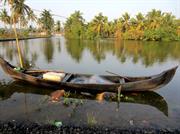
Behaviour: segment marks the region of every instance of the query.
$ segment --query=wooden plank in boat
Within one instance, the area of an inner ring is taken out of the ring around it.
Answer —
[[[63,78],[62,82],[67,82],[72,75],[73,74],[68,74]]]

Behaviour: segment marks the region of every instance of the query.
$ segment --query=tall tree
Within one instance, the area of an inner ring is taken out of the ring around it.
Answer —
[[[152,11],[148,12],[146,16],[147,20],[146,22],[148,23],[146,24],[149,29],[155,29],[160,27],[160,25],[163,15],[161,11],[160,10],[152,9]]]
[[[58,33],[62,32],[61,31],[61,22],[59,21],[57,21],[55,27],[55,31]]]
[[[14,27],[13,27],[16,39],[16,44],[18,49],[18,53],[20,58],[20,63],[21,67],[23,67],[22,56],[20,49],[19,43],[18,36],[16,28],[16,24],[21,20],[25,18],[27,17],[25,16],[29,16],[29,13],[32,12],[31,8],[27,5],[25,4],[25,0],[4,0],[5,5],[7,3],[9,5],[11,13],[11,25],[12,23]]]
[[[142,13],[138,13],[136,16],[136,22],[138,31],[139,30],[144,30],[144,27],[145,23],[144,25],[145,21],[145,18]]]
[[[104,33],[103,32],[107,30],[108,26],[108,18],[101,13],[99,13],[99,14],[95,16],[93,20],[90,22],[88,26],[89,26],[89,29],[88,30],[95,33],[93,36],[96,38],[100,38],[103,37]]]
[[[6,9],[2,9],[0,13],[0,20],[4,23],[5,27],[7,27],[5,26],[10,24],[10,16],[8,14]]]
[[[118,39],[122,38],[122,26],[123,28],[122,20],[120,19],[116,19],[118,20],[114,20],[114,37]]]
[[[53,30],[54,24],[54,20],[52,16],[52,15],[49,10],[44,9],[42,13],[41,14],[40,19],[39,17],[39,22],[41,26],[41,29],[47,33],[45,34],[51,34],[51,33]]]
[[[70,16],[65,23],[64,29],[65,31],[65,36],[69,38],[74,38],[78,39],[83,38],[84,34],[85,26],[84,22],[85,23],[84,17],[83,19],[82,14],[80,11],[75,11],[74,13],[70,15]]]
[[[125,32],[129,30],[130,22],[130,16],[126,11],[122,16],[121,21],[122,19],[123,26],[123,30],[122,28],[123,32]]]

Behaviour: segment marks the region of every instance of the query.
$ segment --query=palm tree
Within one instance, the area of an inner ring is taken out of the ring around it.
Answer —
[[[144,30],[144,23],[145,19],[142,13],[138,13],[136,16],[136,17],[137,30]]]
[[[69,38],[74,38],[78,39],[83,38],[84,33],[85,29],[84,17],[83,19],[82,14],[80,11],[75,11],[74,13],[70,15],[70,16],[65,23],[64,29],[65,31],[65,36]]]
[[[29,13],[32,12],[33,12],[29,6],[25,4],[25,0],[4,0],[4,3],[8,3],[9,7],[10,5],[11,17],[11,25],[12,23],[14,27],[13,28],[15,34],[16,42],[17,47],[20,60],[20,66],[23,67],[22,56],[20,49],[18,37],[16,28],[16,24],[21,20],[21,21],[24,20],[25,20],[26,16],[29,16]]]
[[[0,19],[4,24],[6,29],[6,25],[9,24],[10,24],[10,17],[7,12],[6,9],[2,9],[0,13]]]
[[[27,19],[33,21],[37,21],[37,17],[31,9],[28,14],[28,15]]]
[[[30,22],[30,24],[31,26],[33,21],[37,22],[37,17],[31,9],[30,11],[27,18]]]
[[[170,13],[165,13],[163,14],[162,23],[164,25],[173,27],[171,26],[175,26],[175,16]]]
[[[126,11],[122,16],[121,21],[122,19],[123,27],[123,32],[129,31],[128,30],[130,25],[129,20],[130,22],[130,16]]]
[[[47,34],[51,34],[51,33],[53,29],[54,23],[54,19],[52,17],[52,13],[51,15],[50,11],[46,10],[45,8],[41,14],[41,17],[39,18],[39,22],[42,27],[41,27],[46,33]]]
[[[162,20],[163,15],[160,10],[151,9],[153,10],[149,12],[148,12],[146,16],[147,20],[147,24],[146,24],[149,29],[155,29],[160,27],[160,24]]]
[[[123,25],[121,19],[117,19],[119,20],[114,20],[114,26],[115,24],[114,32],[114,36],[119,39],[122,37],[122,29]]]
[[[0,0],[3,2],[4,1],[4,4],[8,3],[9,5],[13,5],[14,1],[15,1],[17,0]]]
[[[59,33],[60,33],[61,29],[61,25],[60,21],[57,21],[56,24],[55,31]]]
[[[24,17],[26,16],[20,16],[19,21],[19,28],[21,29],[23,27],[27,26],[28,22],[27,18]]]
[[[20,60],[20,64],[22,68],[23,66],[22,55],[20,49],[18,37],[16,27],[16,23],[21,20],[22,22],[22,18],[25,20],[25,17],[30,15],[28,14],[33,11],[31,9],[31,8],[23,2],[25,2],[25,0],[14,0],[14,2],[11,7],[11,12],[12,22],[14,26],[14,31],[16,39],[16,42],[19,54],[19,57],[21,57]],[[27,24],[25,21],[25,26]]]
[[[96,16],[95,17],[90,24],[92,27],[94,32],[97,33],[97,37],[101,37],[102,35],[103,29],[105,25],[106,23],[107,25],[108,19],[107,17],[102,15],[102,13],[100,13]]]

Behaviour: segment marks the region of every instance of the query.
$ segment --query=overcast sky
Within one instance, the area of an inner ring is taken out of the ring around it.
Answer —
[[[108,16],[109,20],[112,20],[121,16],[124,12],[128,12],[132,16],[133,16],[139,12],[141,12],[145,14],[152,9],[159,9],[164,12],[170,12],[178,18],[180,18],[180,0],[26,0],[26,4],[27,4],[33,9],[41,10],[45,9],[49,9],[51,10],[53,14],[55,14],[67,17],[76,10],[80,10],[83,14],[83,17],[88,21],[90,21],[97,13],[101,12],[105,15]],[[56,17],[56,19],[60,19],[62,21],[66,20],[64,18]]]

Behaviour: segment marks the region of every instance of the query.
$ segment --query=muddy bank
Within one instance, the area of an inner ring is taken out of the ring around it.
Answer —
[[[58,127],[51,125],[45,125],[29,122],[0,122],[0,133],[5,134],[12,134],[10,133],[17,134],[25,134],[23,133],[30,134],[38,134],[42,133],[44,134],[49,133],[53,134],[66,133],[77,133],[81,134],[86,133],[86,134],[95,133],[101,133],[122,134],[143,134],[147,133],[154,134],[178,134],[180,133],[180,129],[174,129],[166,128],[162,129],[148,128],[138,128],[133,127],[125,128],[107,127],[89,126],[79,126],[69,125]]]
[[[127,134],[136,133],[144,133],[149,134],[160,133],[180,133],[179,128],[180,128],[179,119],[175,119],[171,114],[171,111],[168,112],[168,105],[164,98],[160,95],[154,92],[150,93],[146,93],[136,94],[134,93],[130,94],[126,93],[122,94],[120,103],[116,101],[116,97],[110,99],[106,98],[105,100],[97,100],[93,95],[73,93],[67,92],[65,96],[60,98],[58,101],[53,101],[51,96],[54,92],[44,89],[43,92],[37,88],[34,88],[30,86],[26,86],[23,90],[20,90],[22,85],[12,83],[12,85],[8,85],[8,89],[7,87],[2,85],[0,89],[1,98],[0,103],[0,133],[15,133],[19,134],[24,133],[123,133]],[[55,123],[60,123],[57,128]],[[180,113],[175,113],[178,115]],[[151,99],[153,96],[153,100]]]

